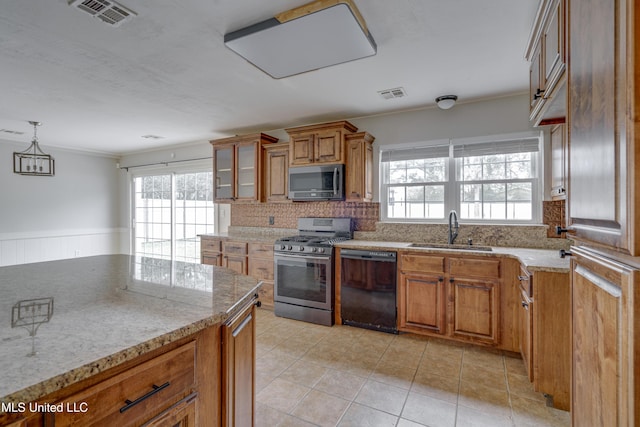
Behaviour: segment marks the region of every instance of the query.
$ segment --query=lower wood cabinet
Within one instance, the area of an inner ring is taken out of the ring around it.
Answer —
[[[254,425],[255,397],[255,299],[241,309],[239,313],[223,325],[222,339],[223,357],[222,361],[223,377],[223,403],[222,407],[223,419],[223,425],[243,427]]]
[[[639,326],[640,288],[640,271],[618,260],[608,258],[584,248],[572,247],[571,277],[572,349],[573,353],[571,399],[572,422],[574,426],[594,425],[603,426],[640,426],[640,332]]]
[[[195,394],[184,399],[171,407],[147,423],[144,424],[145,427],[197,427],[196,414],[196,409],[197,395]]]
[[[262,280],[262,285],[259,291],[259,294],[262,305],[266,308],[273,308],[274,304],[274,264],[273,243],[268,243],[248,242],[248,272],[247,274],[257,279]]]
[[[247,243],[238,241],[226,241],[222,241],[222,266],[230,269],[239,274],[247,274]]]
[[[550,404],[559,409],[570,410],[571,330],[571,311],[569,273],[545,271],[528,271],[525,266],[521,266],[517,288],[520,294],[520,350],[529,379],[533,384],[534,390],[545,394]]]
[[[497,344],[499,340],[498,331],[498,323],[500,307],[499,302],[500,283],[484,280],[480,280],[452,278],[450,282],[453,307],[451,311],[452,318],[452,336],[462,339],[479,340]]]
[[[195,340],[168,352],[60,401],[65,408],[84,403],[91,416],[92,425],[120,425],[139,425],[152,418],[190,394],[195,392],[196,378],[196,367],[195,363],[196,347]],[[88,413],[80,410],[55,413],[55,426],[81,425],[86,423]]]
[[[399,269],[399,330],[437,336],[514,350],[511,340],[501,340],[501,311],[506,299],[501,297],[501,290],[503,286],[501,260],[497,257],[479,257],[405,252],[400,254]]]
[[[445,285],[443,276],[434,276],[416,273],[404,273],[401,277],[399,288],[400,307],[399,312],[399,329],[405,331],[420,332],[424,331],[442,335],[446,333],[446,306],[447,306]]]

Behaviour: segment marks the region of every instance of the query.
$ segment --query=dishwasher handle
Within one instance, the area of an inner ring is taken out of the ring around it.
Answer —
[[[367,261],[396,262],[396,258],[397,256],[396,252],[386,251],[375,251],[363,250],[345,249],[341,249],[340,254],[340,258],[351,259],[357,259]]]

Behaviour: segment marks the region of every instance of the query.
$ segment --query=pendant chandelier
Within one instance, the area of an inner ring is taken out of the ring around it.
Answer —
[[[25,175],[42,176],[53,176],[55,171],[54,160],[52,156],[45,153],[40,149],[37,138],[37,126],[41,126],[41,122],[29,121],[29,122],[34,128],[34,134],[33,139],[29,148],[21,152],[14,152],[14,173]]]

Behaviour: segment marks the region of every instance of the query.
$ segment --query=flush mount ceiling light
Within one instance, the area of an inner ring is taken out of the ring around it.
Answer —
[[[13,153],[14,159],[14,173],[25,175],[40,176],[53,176],[55,171],[55,166],[53,156],[46,154],[40,149],[37,138],[37,126],[41,126],[41,122],[29,121],[30,124],[34,126],[34,135],[31,144],[27,150]]]
[[[443,95],[445,96],[440,96],[436,98],[436,102],[439,108],[443,110],[447,110],[453,107],[455,104],[458,98],[456,95]]]
[[[281,13],[275,17],[225,35],[224,40],[226,46],[272,77],[278,79],[366,57],[376,55],[377,46],[358,10],[352,0],[317,0],[300,7]]]

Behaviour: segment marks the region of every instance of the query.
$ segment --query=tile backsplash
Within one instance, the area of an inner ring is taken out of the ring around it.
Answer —
[[[379,222],[380,214],[380,204],[363,202],[291,202],[289,203],[237,203],[230,205],[231,212],[230,219],[231,230],[245,234],[257,229],[262,234],[272,232],[276,234],[291,235],[297,228],[298,217],[350,217],[354,219],[355,239],[367,240],[427,242],[446,242],[447,224],[430,224]],[[543,202],[543,224],[519,225],[461,224],[458,242],[466,244],[469,238],[478,245],[525,247],[555,249],[568,249],[571,242],[555,234],[555,225],[564,225],[565,200]],[[273,223],[269,224],[272,217]]]
[[[328,202],[254,203],[248,204],[236,203],[231,205],[231,226],[242,227],[266,227],[290,229],[296,229],[298,217],[350,217],[354,219],[354,227],[356,231],[374,231],[380,215],[380,203],[362,202]],[[270,217],[273,217],[273,224],[270,224]]]

